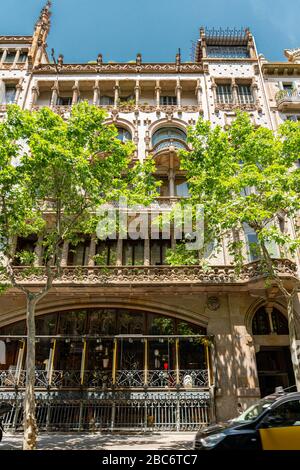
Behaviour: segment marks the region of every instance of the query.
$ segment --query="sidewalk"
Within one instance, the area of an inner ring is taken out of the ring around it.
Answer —
[[[193,449],[193,443],[195,436],[195,432],[154,432],[147,434],[104,434],[98,433],[92,434],[76,433],[72,434],[56,433],[50,434],[44,433],[39,435],[38,449],[43,450],[138,450],[168,450],[172,449],[179,450],[188,450]],[[0,450],[17,450],[22,449],[22,434],[11,434],[5,433],[0,444]]]

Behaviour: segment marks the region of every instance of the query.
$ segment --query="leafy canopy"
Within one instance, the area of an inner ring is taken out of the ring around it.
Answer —
[[[239,113],[231,126],[224,130],[219,126],[214,126],[200,118],[195,127],[189,129],[188,139],[193,151],[181,151],[181,168],[186,171],[190,195],[188,203],[204,205],[205,221],[205,237],[207,245],[214,239],[220,243],[226,233],[240,231],[246,223],[258,236],[257,246],[259,251],[264,246],[274,242],[280,247],[294,253],[300,246],[300,238],[296,227],[296,236],[287,232],[282,232],[275,221],[278,215],[295,218],[300,208],[300,167],[296,163],[300,156],[300,124],[288,121],[281,125],[276,133],[267,128],[254,125],[247,113]],[[243,242],[239,238],[231,237],[227,243],[238,265],[243,262],[242,251]]]

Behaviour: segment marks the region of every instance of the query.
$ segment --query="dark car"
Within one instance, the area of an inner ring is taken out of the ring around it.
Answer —
[[[238,417],[234,419],[224,423],[209,426],[198,431],[195,440],[195,449],[200,450],[267,450],[300,450],[300,392],[280,394],[270,395],[261,400],[256,404],[251,406]]]

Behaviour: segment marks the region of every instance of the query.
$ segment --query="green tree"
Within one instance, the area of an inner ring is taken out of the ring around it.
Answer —
[[[94,233],[97,225],[96,209],[102,204],[118,200],[120,196],[127,197],[129,203],[149,203],[154,196],[156,183],[152,177],[154,167],[151,159],[147,159],[144,164],[132,164],[133,143],[124,144],[117,139],[117,131],[115,126],[105,124],[106,112],[84,102],[73,107],[70,118],[66,121],[49,109],[44,108],[37,112],[24,111],[16,106],[9,107],[6,119],[0,125],[0,239],[1,253],[0,262],[2,290],[11,287],[20,289],[26,297],[27,346],[26,369],[26,384],[24,404],[24,449],[31,450],[36,448],[37,434],[34,387],[35,377],[35,314],[36,306],[52,287],[54,280],[58,280],[61,275],[62,246],[65,241],[76,243],[79,233]],[[26,250],[15,254],[13,239],[17,236],[25,236],[35,233],[43,243],[43,266],[36,266],[37,262],[34,255]],[[31,289],[24,281],[27,275],[38,274],[41,279],[41,288]],[[23,267],[17,270],[14,265],[16,256]]]
[[[225,241],[237,272],[241,270],[246,261],[245,253],[250,251],[260,262],[261,275],[265,278],[265,288],[276,285],[278,289],[278,295],[285,299],[288,318],[291,355],[297,387],[300,391],[300,377],[299,346],[297,350],[297,333],[299,329],[299,317],[294,308],[294,301],[300,286],[299,278],[295,275],[292,283],[286,283],[276,268],[277,264],[275,257],[290,258],[298,256],[300,247],[299,227],[296,222],[300,207],[300,168],[296,163],[300,156],[300,124],[288,121],[282,124],[276,133],[267,128],[255,126],[246,113],[239,113],[231,126],[224,130],[219,126],[212,127],[210,122],[200,119],[195,127],[189,130],[188,139],[193,151],[181,151],[181,168],[186,171],[190,195],[189,204],[202,204],[204,211],[205,240],[203,252],[208,244],[215,241],[219,247]],[[186,255],[179,250],[172,256],[178,264],[187,259]],[[246,227],[252,231],[253,237],[250,245],[242,234]],[[287,222],[285,229],[282,221]]]

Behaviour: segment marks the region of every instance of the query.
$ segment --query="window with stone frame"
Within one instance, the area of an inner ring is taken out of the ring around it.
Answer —
[[[275,308],[273,308],[270,316],[265,307],[260,307],[257,311],[254,316],[252,322],[252,331],[253,335],[268,335],[272,333],[279,335],[288,335],[288,323],[287,319],[280,311]]]
[[[21,51],[18,58],[17,62],[20,63],[25,63],[27,59],[28,55],[27,52],[23,51]]]
[[[16,53],[16,51],[7,51],[6,58],[5,56],[4,63],[13,63],[15,59]]]
[[[15,98],[16,94],[16,87],[17,86],[13,85],[6,84],[5,87],[5,102],[6,104],[10,104],[14,103]]]
[[[250,84],[239,84],[237,89],[238,95],[238,99],[240,104],[252,104],[254,101],[251,86]]]
[[[233,99],[232,88],[231,84],[227,83],[229,84],[217,84],[216,92],[217,96],[217,103],[224,104],[229,104],[233,103]]]

